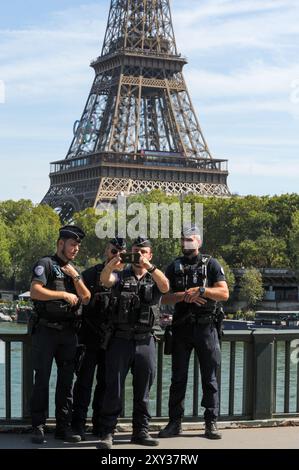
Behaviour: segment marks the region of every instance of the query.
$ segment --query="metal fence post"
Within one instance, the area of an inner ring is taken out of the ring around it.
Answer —
[[[274,405],[274,347],[275,333],[271,330],[267,330],[255,330],[253,334],[254,344],[254,395],[253,418],[254,420],[261,419],[271,419],[273,415]]]
[[[22,367],[22,379],[23,383],[22,392],[22,418],[25,420],[30,420],[31,414],[30,405],[30,401],[32,392],[33,382],[33,369],[31,347],[31,335],[23,342]]]

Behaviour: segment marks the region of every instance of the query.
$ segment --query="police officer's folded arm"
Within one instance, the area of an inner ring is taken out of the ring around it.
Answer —
[[[217,301],[227,301],[229,297],[229,292],[228,287],[226,281],[220,281],[213,284],[213,287],[207,287],[205,290],[204,296],[202,297]]]
[[[91,297],[91,294],[89,290],[86,286],[83,280],[80,278],[78,281],[74,280],[74,284],[78,297],[80,298],[83,305],[88,305],[90,301]]]
[[[76,292],[79,298],[80,298],[83,305],[87,305],[89,302],[91,297],[91,293],[90,292],[86,286],[81,276],[77,271],[74,266],[69,263],[68,264],[62,267],[61,270],[63,273],[72,278]]]
[[[184,290],[184,292],[177,292],[169,291],[169,292],[163,295],[161,304],[162,303],[164,305],[174,305],[177,303],[184,301],[185,295],[186,294]]]
[[[48,289],[44,286],[42,282],[38,281],[32,281],[30,291],[30,295],[32,300],[42,301],[55,300],[64,300],[75,306],[78,301],[78,297],[75,295],[67,292],[61,291],[55,291]]]

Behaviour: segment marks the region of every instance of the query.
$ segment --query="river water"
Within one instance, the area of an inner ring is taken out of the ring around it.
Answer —
[[[21,382],[22,370],[21,343],[12,343],[12,362],[11,366],[12,376],[11,380],[12,400],[12,417],[15,418],[21,417]],[[221,390],[221,415],[228,415],[229,368],[230,352],[230,345],[227,341],[222,343]],[[243,343],[236,343],[235,398],[234,415],[242,415],[243,383]],[[276,383],[277,392],[276,399],[276,413],[283,412],[284,402],[284,378],[285,358],[284,343],[280,342],[278,344],[277,378]],[[171,376],[171,361],[169,356],[164,356],[163,368],[162,415],[167,416],[167,406],[169,387]],[[5,417],[5,348],[4,343],[0,340],[0,418]],[[192,416],[193,390],[193,356],[190,363],[189,376],[186,397],[186,407],[185,416]],[[290,404],[290,411],[295,413],[296,407],[296,398],[297,366],[291,363]],[[0,333],[25,333],[27,326],[13,323],[0,323]],[[54,405],[56,374],[56,367],[54,363],[50,381],[50,394],[49,399],[50,405],[49,416],[54,416]],[[131,415],[132,407],[132,381],[129,373],[126,383],[126,416]],[[156,384],[154,384],[151,394],[151,405],[152,415],[155,416],[156,391]],[[204,411],[201,407],[199,411],[201,415]]]

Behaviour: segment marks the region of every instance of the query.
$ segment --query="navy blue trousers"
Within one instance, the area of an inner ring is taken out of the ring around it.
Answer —
[[[129,340],[121,338],[113,338],[106,352],[106,360],[105,391],[100,420],[101,428],[106,432],[113,432],[116,426],[118,418],[122,410],[122,394],[124,389],[126,377],[130,369],[133,377],[133,432],[137,433],[148,428],[149,421],[151,417],[149,409],[149,393],[155,377],[156,363],[156,351],[154,338],[152,336],[142,341]]]
[[[74,427],[85,426],[88,409],[90,403],[95,372],[96,372],[96,385],[92,405],[93,411],[92,420],[94,427],[98,427],[99,418],[101,405],[102,405],[105,386],[105,351],[94,345],[86,345],[86,350],[83,361],[74,386],[73,397],[73,412],[72,423]]]
[[[206,422],[212,421],[217,419],[219,412],[219,398],[217,378],[217,372],[221,359],[220,347],[216,328],[210,324],[188,324],[179,326],[173,329],[172,375],[169,400],[169,416],[171,420],[181,420],[184,414],[184,405],[188,376],[188,371],[191,352],[195,349],[199,361],[201,376],[203,396],[201,406],[205,408],[204,418]]]
[[[34,383],[31,403],[32,425],[34,426],[44,425],[46,421],[48,408],[49,384],[53,360],[55,359],[57,366],[57,376],[55,400],[55,407],[56,427],[63,428],[70,426],[71,422],[72,404],[72,389],[76,351],[77,347],[77,335],[74,329],[70,328],[66,328],[61,331],[44,326],[38,325],[32,337],[32,353],[34,373]]]

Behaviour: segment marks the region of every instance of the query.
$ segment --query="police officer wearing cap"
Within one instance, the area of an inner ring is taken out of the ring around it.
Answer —
[[[85,352],[77,374],[77,379],[74,387],[73,396],[73,406],[72,427],[75,433],[81,435],[81,440],[85,440],[85,427],[88,409],[90,403],[94,376],[96,370],[96,385],[92,405],[93,411],[92,420],[93,426],[92,433],[97,436],[100,434],[99,423],[99,410],[102,403],[105,383],[105,351],[109,337],[112,332],[108,312],[108,308],[111,291],[111,289],[104,287],[100,280],[101,273],[104,267],[114,258],[126,250],[126,241],[122,238],[117,237],[108,242],[105,252],[106,262],[98,264],[88,269],[81,274],[85,284],[91,293],[91,299],[88,305],[83,306],[82,322],[79,334],[79,341],[80,345],[85,345]]]
[[[54,358],[57,365],[57,377],[55,403],[56,407],[56,423],[55,438],[64,440],[68,442],[80,442],[80,436],[73,433],[71,427],[72,397],[72,386],[77,343],[76,324],[81,313],[80,304],[87,304],[90,299],[90,293],[76,269],[70,262],[74,260],[79,251],[81,242],[86,234],[78,227],[71,225],[61,227],[57,244],[57,250],[55,255],[42,258],[34,265],[31,286],[31,298],[34,304],[35,320],[32,332],[32,347],[34,375],[34,383],[31,401],[31,408],[33,432],[32,442],[39,444],[44,443],[44,427],[47,419],[49,381]]]
[[[170,264],[166,271],[166,275],[169,279],[171,291],[163,297],[162,304],[176,305],[173,319],[172,374],[169,402],[169,422],[165,428],[159,432],[159,437],[165,438],[177,436],[182,432],[181,424],[184,413],[184,402],[187,384],[189,362],[191,353],[194,348],[199,361],[203,392],[202,405],[205,409],[204,417],[205,421],[205,437],[212,439],[220,439],[222,435],[218,432],[216,423],[219,411],[219,397],[217,379],[217,370],[220,363],[220,346],[215,323],[217,312],[217,302],[228,300],[229,293],[223,269],[217,260],[207,255],[200,254],[201,241],[200,232],[195,225],[183,230],[181,244],[183,255]]]
[[[159,442],[148,434],[148,427],[150,418],[149,407],[149,392],[154,380],[156,359],[154,332],[155,327],[159,322],[159,305],[162,294],[169,291],[169,283],[164,274],[151,263],[153,255],[151,242],[147,238],[140,237],[133,243],[132,251],[138,259],[124,269],[121,257],[117,257],[110,261],[102,271],[101,280],[105,286],[112,288],[110,313],[112,317],[115,331],[106,353],[106,386],[100,421],[103,433],[99,445],[99,449],[111,449],[113,442],[113,435],[122,407],[122,395],[126,377],[130,369],[133,376],[133,392],[134,396],[133,413],[133,432],[131,443],[147,446],[157,446]]]

